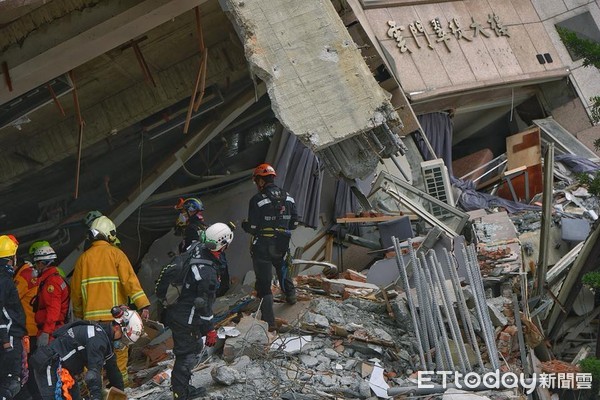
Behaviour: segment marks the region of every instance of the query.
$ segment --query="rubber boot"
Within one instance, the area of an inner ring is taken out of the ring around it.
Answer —
[[[198,398],[206,396],[207,391],[206,388],[202,387],[195,387],[190,385],[188,388],[188,395],[187,399],[189,400],[198,399]]]
[[[276,328],[274,312],[273,307],[273,294],[262,297],[261,314],[261,319],[268,323],[270,332]]]
[[[294,287],[292,290],[287,293],[286,294],[286,302],[291,305],[293,305],[297,303],[297,300],[296,291]]]

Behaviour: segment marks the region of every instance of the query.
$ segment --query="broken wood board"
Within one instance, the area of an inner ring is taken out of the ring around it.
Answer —
[[[539,257],[540,243],[540,229],[537,230],[524,232],[519,237],[523,251],[523,264],[526,272],[534,272]],[[550,241],[548,244],[549,254],[548,261],[548,265],[552,266],[559,262],[569,251],[569,244],[561,239],[561,228],[555,225],[552,225],[550,231]],[[547,279],[549,282],[548,275],[547,275]]]
[[[540,131],[537,127],[506,137],[507,159],[507,169],[510,170],[523,166],[527,167],[528,180],[529,184],[529,197],[531,198],[536,194],[543,192],[543,179],[541,159],[542,155],[541,150],[541,140]],[[510,178],[516,194],[519,199],[525,199],[525,174]],[[504,183],[498,191],[498,196],[508,199],[513,200],[508,184]]]
[[[106,400],[127,400],[127,396],[124,392],[119,389],[115,387],[111,387],[108,392],[107,395]]]

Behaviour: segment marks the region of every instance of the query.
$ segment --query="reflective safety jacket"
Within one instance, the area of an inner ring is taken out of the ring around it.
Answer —
[[[203,335],[214,329],[213,318],[213,307],[218,287],[218,271],[221,266],[220,257],[206,248],[204,244],[196,242],[187,252],[173,261],[183,263],[183,267],[188,269],[184,271],[181,293],[176,303],[166,308],[170,319],[177,322],[180,326],[186,326],[198,328]],[[166,288],[170,283],[167,279],[166,270],[177,267],[174,263],[163,268],[156,284],[156,293],[166,293]],[[177,327],[170,327],[176,330]]]
[[[64,324],[67,319],[69,306],[69,288],[65,281],[60,275],[57,267],[53,266],[45,269],[39,279],[39,286],[36,304],[35,321],[38,327],[40,333],[51,333]]]
[[[278,232],[281,233],[295,229],[298,225],[298,218],[296,205],[294,200],[286,191],[271,183],[265,186],[261,191],[252,197],[249,203],[248,222],[248,226],[244,229],[249,233],[256,236],[267,237],[275,237]]]
[[[25,323],[25,317],[22,305],[21,305],[16,287],[13,280],[13,268],[7,265],[0,265],[0,345],[7,343],[11,343],[16,339],[20,340],[26,334]]]
[[[39,279],[34,275],[34,269],[30,263],[26,262],[17,269],[15,273],[14,280],[19,296],[23,308],[25,313],[26,323],[27,335],[35,337],[37,334],[38,329],[35,320],[35,313],[31,304],[32,300],[37,295]]]
[[[106,370],[107,377],[111,385],[124,390],[123,379],[118,369],[112,344],[114,337],[110,323],[95,324],[88,321],[75,321],[62,327],[53,333],[55,340],[51,342],[49,346],[55,354],[59,355],[63,368],[69,369],[70,375],[75,376],[85,372],[84,380],[90,393],[90,399],[102,399],[102,368]]]
[[[75,317],[95,321],[111,321],[113,318],[111,314],[111,308],[116,305],[133,303],[138,310],[151,305],[142,288],[130,262],[123,251],[107,242],[102,240],[97,240],[92,243],[90,248],[81,255],[76,262],[71,280],[71,300]]]

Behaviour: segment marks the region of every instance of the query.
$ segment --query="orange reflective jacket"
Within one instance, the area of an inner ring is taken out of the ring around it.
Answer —
[[[34,276],[34,268],[28,263],[24,263],[17,271],[14,276],[14,281],[25,313],[27,334],[34,337],[37,335],[38,328],[35,322],[35,314],[31,302],[36,295],[38,290],[38,278]]]

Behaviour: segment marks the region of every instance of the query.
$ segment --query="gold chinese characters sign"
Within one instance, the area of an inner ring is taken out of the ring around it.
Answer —
[[[467,32],[464,32],[462,26],[457,18],[452,18],[448,23],[448,30],[445,30],[439,18],[431,19],[428,24],[435,37],[435,43],[443,43],[449,53],[451,50],[448,43],[453,37],[457,40],[463,40],[471,42],[475,37],[480,36],[488,38],[492,35],[483,29],[485,28],[471,16],[471,23]],[[415,21],[407,25],[417,49],[423,48],[422,41],[426,42],[429,49],[434,49],[434,45],[425,24],[420,21]],[[412,49],[407,40],[402,34],[405,29],[404,25],[399,25],[394,21],[387,21],[388,28],[387,36],[395,40],[401,53],[412,53]],[[508,29],[500,22],[500,18],[494,13],[488,15],[487,23],[497,37],[505,36],[509,37]]]

